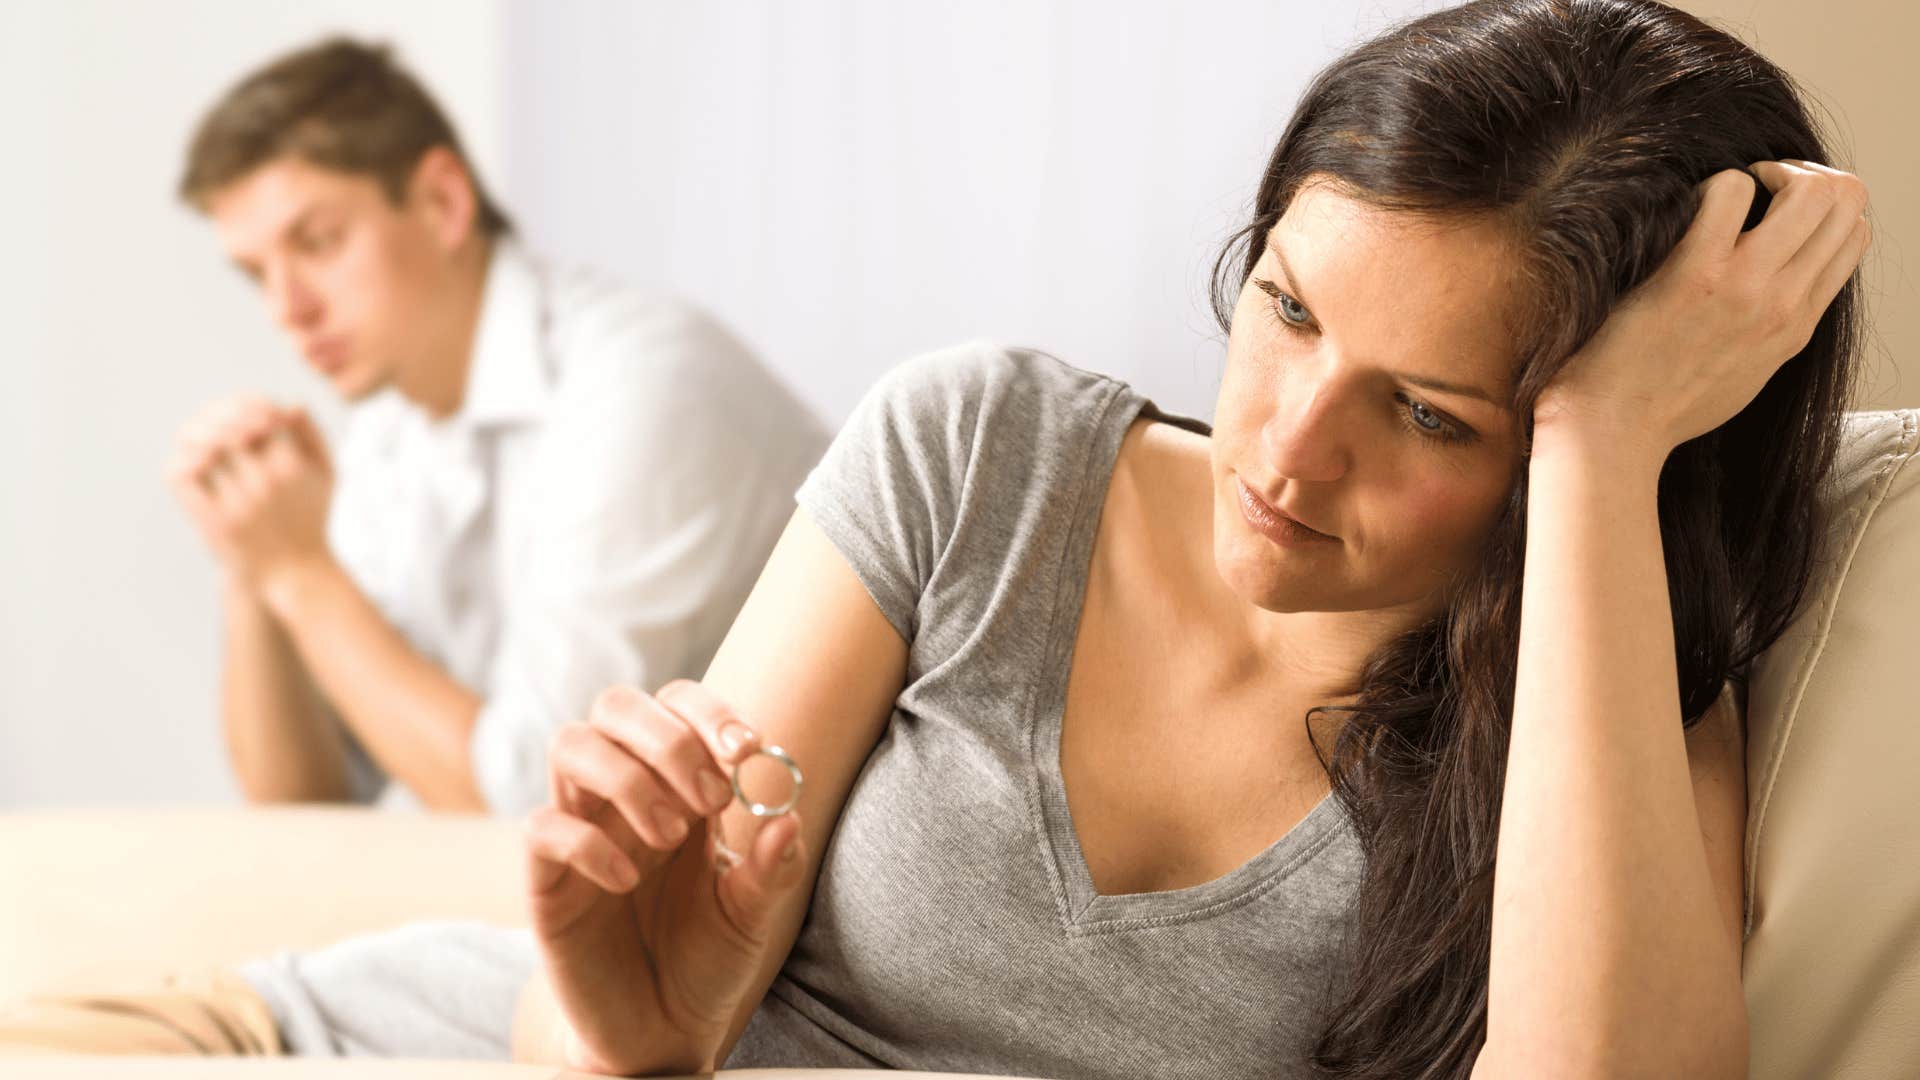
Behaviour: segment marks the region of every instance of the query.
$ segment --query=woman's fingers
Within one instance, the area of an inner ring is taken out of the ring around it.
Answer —
[[[748,846],[745,860],[722,875],[718,889],[720,914],[743,941],[751,944],[765,940],[769,921],[779,899],[797,886],[807,864],[802,851],[801,820],[796,812],[770,819],[760,828]]]
[[[1871,234],[1864,218],[1868,190],[1857,176],[1822,164],[1798,159],[1754,162],[1750,172],[1776,194],[1760,224],[1738,236],[1734,246],[1745,266],[1735,273],[1764,304],[1796,301],[1795,314],[1805,312],[1817,320],[1854,271]],[[1710,183],[1694,226],[1710,239],[1719,235],[1732,212],[1724,196],[1737,186],[1730,181],[1716,190]]]
[[[606,800],[581,788],[572,781],[563,778],[559,781],[572,793],[566,801],[556,801],[555,805],[564,810],[571,805],[587,807],[582,811],[566,811],[601,831],[638,866],[652,865],[655,859],[651,845],[635,831],[621,811]]]
[[[703,683],[685,679],[676,679],[663,686],[655,697],[656,701],[687,721],[706,742],[712,754],[721,764],[734,765],[751,754],[760,746],[758,733],[738,716],[731,707]]]
[[[525,820],[524,828],[530,856],[529,883],[535,894],[552,890],[571,869],[608,892],[619,893],[632,889],[639,881],[639,869],[602,830],[550,804],[534,811]]]
[[[1736,250],[1756,272],[1766,275],[1780,272],[1801,249],[1834,205],[1835,194],[1828,178],[1816,171],[1779,161],[1755,162],[1750,168],[1774,195],[1762,221],[1752,229],[1740,235],[1735,245]]]
[[[550,746],[550,766],[568,782],[613,806],[631,829],[648,846],[664,853],[676,850],[688,835],[688,812],[654,770],[616,745],[604,732],[585,724],[563,725]],[[592,811],[584,808],[579,817],[592,818]]]
[[[536,894],[558,888],[570,867],[604,891],[626,892],[654,873],[733,800],[733,789],[722,770],[748,757],[759,745],[758,736],[702,684],[679,679],[653,697],[631,687],[612,687],[597,697],[586,721],[562,726],[548,747],[552,804],[528,819],[532,887]],[[759,934],[777,895],[793,885],[805,864],[798,857],[798,817],[786,815],[758,828],[745,861],[722,876],[729,894],[727,919],[740,933]]]
[[[1863,218],[1868,199],[1867,187],[1857,176],[1819,163],[1796,158],[1782,161],[1759,163],[1755,166],[1775,188],[1788,187],[1788,194],[1774,204],[1794,227],[1774,230],[1765,238],[1757,236],[1763,228],[1757,228],[1746,238],[1764,267],[1775,267],[1784,294],[1801,297],[1817,320],[1858,264],[1870,232]],[[1791,246],[1783,261],[1780,253]]]
[[[1709,253],[1722,254],[1732,251],[1746,216],[1756,196],[1758,184],[1753,175],[1743,170],[1726,169],[1709,177],[1699,185],[1701,202],[1685,235],[1676,247],[1697,248]]]
[[[1858,267],[1870,242],[1872,229],[1863,215],[1855,219],[1841,248],[1832,255],[1816,277],[1811,288],[1809,300],[1816,312],[1823,312]]]
[[[590,713],[589,723],[636,757],[647,762],[678,797],[677,814],[705,817],[723,809],[732,798],[732,787],[699,731],[679,714],[633,687],[615,686],[598,696]]]
[[[1846,251],[1857,238],[1867,203],[1867,193],[1864,183],[1847,174],[1835,173],[1826,183],[1832,193],[1833,202],[1825,217],[1783,270],[1784,275],[1821,310],[1831,299],[1831,294],[1822,294],[1820,286],[1836,256]]]

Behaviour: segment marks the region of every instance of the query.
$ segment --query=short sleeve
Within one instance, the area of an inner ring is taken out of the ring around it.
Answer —
[[[912,642],[918,629],[918,605],[952,527],[976,424],[984,346],[975,344],[918,356],[887,371],[863,395],[823,456],[795,493],[795,500],[841,553],[902,640]]]
[[[923,600],[955,537],[969,499],[1019,498],[1014,477],[986,480],[985,450],[998,439],[1006,453],[997,455],[993,470],[1023,472],[1021,455],[1030,449],[1055,381],[1079,375],[1045,356],[980,342],[924,354],[888,370],[868,389],[794,498],[839,551],[901,637],[911,643],[919,631]]]

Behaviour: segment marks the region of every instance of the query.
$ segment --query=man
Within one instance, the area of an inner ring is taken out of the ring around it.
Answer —
[[[225,623],[222,724],[242,789],[254,801],[373,799],[390,778],[395,800],[437,809],[523,814],[546,800],[545,753],[553,728],[582,715],[602,686],[701,676],[791,512],[792,494],[829,439],[820,422],[734,338],[693,308],[621,289],[591,274],[556,270],[524,249],[484,189],[442,110],[382,49],[338,38],[289,54],[246,77],[211,108],[192,139],[179,192],[211,220],[220,242],[310,365],[353,405],[345,438],[333,453],[305,411],[246,396],[213,403],[184,427],[169,483],[222,567]]]

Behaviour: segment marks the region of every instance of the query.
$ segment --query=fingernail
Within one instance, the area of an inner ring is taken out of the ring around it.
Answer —
[[[697,782],[709,807],[716,810],[724,807],[731,798],[731,788],[718,774],[710,772],[701,772],[698,776]]]
[[[681,818],[664,807],[656,807],[651,813],[657,829],[668,841],[677,843],[684,837],[687,826]]]
[[[724,752],[731,755],[737,752],[753,734],[750,730],[740,723],[731,721],[722,727],[719,734],[719,740]]]

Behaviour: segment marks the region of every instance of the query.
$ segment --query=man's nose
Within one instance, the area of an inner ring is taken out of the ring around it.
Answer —
[[[269,271],[266,289],[271,317],[282,327],[290,330],[307,328],[316,322],[321,309],[318,297],[300,276],[284,268]]]
[[[1343,476],[1349,465],[1352,425],[1342,417],[1345,409],[1340,395],[1327,380],[1301,379],[1283,389],[1282,404],[1263,425],[1261,437],[1268,461],[1283,478],[1327,483]]]

